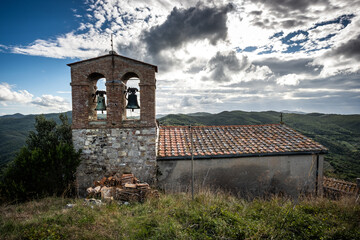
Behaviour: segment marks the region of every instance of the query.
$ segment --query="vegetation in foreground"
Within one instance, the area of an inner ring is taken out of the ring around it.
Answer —
[[[35,117],[35,131],[30,131],[26,141],[26,145],[17,154],[14,161],[7,165],[0,173],[0,201],[24,201],[35,198],[52,195],[59,196],[63,194],[71,195],[74,191],[73,184],[75,180],[74,174],[80,162],[80,153],[73,148],[71,127],[66,116],[67,115],[59,115],[61,123],[58,126],[54,119],[47,119],[42,115]]]
[[[103,206],[92,206],[84,205],[81,199],[46,198],[17,205],[0,206],[0,236],[4,239],[360,239],[360,205],[355,203],[355,199],[344,199],[336,201],[321,198],[315,199],[306,199],[296,203],[290,200],[282,198],[274,198],[270,200],[258,200],[248,201],[223,194],[213,194],[205,192],[196,196],[193,202],[188,194],[161,194],[158,199],[148,199],[144,204],[132,203],[128,205],[114,203]],[[75,203],[74,207],[66,208],[67,203]]]

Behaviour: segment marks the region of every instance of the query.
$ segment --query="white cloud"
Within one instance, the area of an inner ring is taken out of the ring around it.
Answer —
[[[1,82],[3,83],[0,83],[0,104],[5,105],[7,105],[7,103],[25,103],[30,102],[33,96],[32,94],[25,90],[19,90],[17,91],[13,90],[13,86],[5,82]]]
[[[299,84],[299,83],[302,78],[297,74],[288,74],[283,76],[282,76],[276,79],[276,83],[280,85],[294,85],[294,86]]]
[[[89,6],[88,13],[85,13],[82,20],[88,22],[81,22],[79,27],[74,31],[57,36],[51,39],[38,39],[29,45],[10,47],[13,53],[47,57],[56,58],[86,58],[95,57],[110,50],[110,34],[114,33],[114,46],[121,44],[126,45],[129,43],[135,43],[139,40],[141,32],[164,21],[174,6],[186,6],[190,3],[181,3],[179,2],[174,4],[170,1],[125,1],[115,0],[117,1],[88,1]],[[144,56],[133,56],[139,58]],[[77,15],[81,14],[77,11]]]
[[[360,67],[359,63],[360,57],[359,58],[360,30],[360,16],[355,16],[349,25],[332,38],[332,48],[321,51],[321,55],[314,58],[313,64],[319,65],[323,66],[320,76],[323,77],[327,77],[335,75],[343,72],[348,73],[355,73],[360,71]]]
[[[0,44],[0,52],[5,52],[3,51],[9,49],[9,47],[4,45]]]
[[[289,40],[295,41],[298,41],[305,40],[307,37],[305,34],[301,33],[297,35],[296,35]]]
[[[40,97],[38,97],[34,99],[31,103],[42,108],[44,108],[48,110],[64,111],[68,111],[71,110],[71,107],[69,102],[63,98],[58,96],[47,95],[43,95]]]
[[[314,41],[317,40],[322,39],[332,34],[337,34],[343,27],[343,25],[338,23],[333,23],[335,24],[328,24],[320,26],[317,27],[308,31],[308,38]]]
[[[175,6],[182,13],[198,4],[198,0],[179,1],[161,0],[140,0],[134,1],[112,0],[97,1],[89,0],[86,4],[87,12],[76,11],[76,15],[82,15],[78,29],[47,39],[39,39],[28,45],[9,47],[13,53],[59,58],[88,58],[98,56],[110,50],[110,34],[114,33],[114,46],[119,54],[151,63],[159,66],[157,92],[157,104],[159,113],[180,112],[185,106],[187,111],[199,111],[198,107],[202,106],[209,111],[221,110],[223,106],[239,109],[246,103],[246,108],[256,103],[264,107],[272,98],[283,99],[283,95],[290,99],[313,99],[304,90],[301,97],[295,88],[310,89],[302,85],[318,80],[325,84],[327,78],[335,77],[344,72],[351,74],[356,73],[360,67],[355,57],[336,53],[338,48],[356,38],[360,32],[359,16],[351,17],[351,23],[344,28],[341,23],[335,23],[335,19],[346,14],[357,14],[360,10],[360,1],[321,0],[317,1],[304,0],[300,1],[258,1],[254,0],[238,1],[231,1],[234,9],[226,14],[227,37],[213,44],[205,38],[178,35],[185,40],[174,47],[174,45],[160,46],[159,54],[149,55],[147,44],[144,40],[144,31],[150,32],[155,27],[165,23]],[[48,95],[34,99],[33,103],[38,106],[61,109],[66,104],[64,100]],[[202,2],[209,8],[225,6],[230,1],[222,0]],[[256,47],[252,52],[235,52],[248,47]],[[288,43],[282,38],[295,33]],[[219,52],[218,61],[211,61]],[[290,41],[302,41],[299,45]],[[289,51],[293,48],[299,48],[294,52]],[[341,91],[337,94],[343,94],[347,91]],[[265,62],[268,58],[274,60]],[[213,98],[207,98],[210,93]],[[0,45],[2,49],[8,48]]]
[[[63,111],[67,111],[71,109],[69,102],[65,99],[61,97],[57,96],[47,95],[43,95],[39,97],[34,98],[34,95],[30,93],[26,90],[13,90],[14,86],[10,85],[3,81],[0,85],[0,105],[6,107],[6,109],[11,109],[10,105],[20,105],[18,106],[25,105],[28,109],[30,104],[36,107],[40,107],[48,111],[50,110]]]
[[[57,93],[62,94],[71,94],[71,91],[57,91]]]

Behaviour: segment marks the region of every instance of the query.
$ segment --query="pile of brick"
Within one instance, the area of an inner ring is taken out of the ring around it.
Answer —
[[[149,184],[145,183],[141,183],[133,174],[123,174],[121,175],[117,173],[109,177],[104,177],[99,181],[94,181],[94,186],[87,188],[88,198],[100,198],[100,196],[102,200],[108,201],[115,200],[127,202],[133,201],[142,202],[147,198],[151,196],[156,197],[158,196],[158,192],[150,188]]]
[[[336,179],[323,177],[323,184],[324,196],[333,199],[338,199],[344,196],[357,196],[357,201],[356,199],[357,202],[360,196],[360,181],[357,182],[357,184],[350,182],[345,182],[347,181]]]
[[[342,180],[331,178],[324,177],[323,180],[324,191],[325,190],[327,190],[336,191],[340,193],[349,194],[354,194],[358,193],[359,189],[358,189],[356,184]]]

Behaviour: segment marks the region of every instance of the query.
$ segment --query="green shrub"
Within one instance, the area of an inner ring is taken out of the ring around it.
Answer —
[[[51,225],[44,223],[46,224],[42,224],[39,226],[31,226],[24,230],[24,235],[25,239],[34,240],[58,240],[67,238],[62,234],[61,227],[56,225]]]
[[[29,199],[41,197],[49,195],[54,195],[58,196],[64,193],[74,181],[74,174],[80,161],[80,152],[76,152],[72,144],[71,127],[65,114],[59,116],[62,123],[58,126],[54,120],[48,120],[42,115],[36,117],[35,128],[37,132],[31,131],[26,141],[27,146],[23,147],[18,153],[14,161],[9,164],[4,170],[1,176],[0,191],[2,200],[9,201],[9,200],[24,201]]]

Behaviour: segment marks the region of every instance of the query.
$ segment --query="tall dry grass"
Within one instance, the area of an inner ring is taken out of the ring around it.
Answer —
[[[219,190],[213,191],[204,189],[196,193],[193,201],[188,193],[160,194],[159,198],[148,199],[144,204],[132,203],[128,205],[120,205],[116,202],[103,206],[85,206],[82,199],[48,198],[17,205],[0,206],[0,235],[2,239],[360,239],[360,205],[355,202],[355,198],[343,198],[336,201],[323,198],[303,197],[295,201],[289,198],[274,196],[268,200],[257,198],[250,201]],[[74,208],[66,208],[67,203],[75,204]]]

